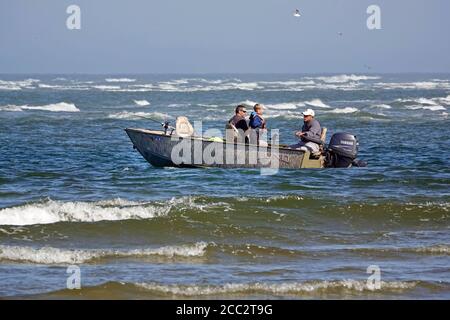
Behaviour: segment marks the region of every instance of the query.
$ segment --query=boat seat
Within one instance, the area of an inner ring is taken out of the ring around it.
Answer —
[[[178,116],[176,120],[176,135],[180,136],[181,137],[188,137],[193,135],[194,134],[194,130],[192,126],[187,117],[182,116]]]
[[[319,151],[311,154],[310,158],[317,159],[319,159],[321,155],[322,155],[324,150],[324,146],[326,141],[327,128],[325,127],[323,127],[321,131],[321,136],[320,138],[322,141],[324,143],[319,146]]]
[[[327,128],[325,127],[323,127],[321,131],[321,136],[320,138],[323,142],[324,144],[326,141]]]

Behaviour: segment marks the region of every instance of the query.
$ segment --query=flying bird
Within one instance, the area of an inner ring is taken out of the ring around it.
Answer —
[[[293,17],[300,17],[300,11],[297,9],[295,10],[293,15],[295,16]]]

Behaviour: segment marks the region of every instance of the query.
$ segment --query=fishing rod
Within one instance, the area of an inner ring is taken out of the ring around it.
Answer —
[[[171,130],[170,135],[172,135],[174,130],[176,130],[176,128],[172,126],[170,126],[170,122],[168,121],[161,122],[155,119],[148,117],[141,116],[139,115],[134,115],[136,116],[143,119],[150,120],[159,124],[164,128],[164,134],[167,134],[167,132],[169,129]]]

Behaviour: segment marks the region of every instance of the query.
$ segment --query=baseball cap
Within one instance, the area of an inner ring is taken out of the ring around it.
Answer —
[[[305,116],[308,116],[309,115],[314,117],[315,115],[315,114],[314,110],[310,109],[308,109],[303,112],[301,113]]]

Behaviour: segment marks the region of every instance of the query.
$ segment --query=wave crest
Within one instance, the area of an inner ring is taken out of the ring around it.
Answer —
[[[22,111],[26,110],[37,111],[62,112],[79,112],[80,110],[73,104],[71,103],[61,102],[59,103],[52,104],[37,106],[32,106],[24,105],[20,106],[14,105],[0,106],[0,111]]]
[[[167,215],[171,207],[148,205],[140,203],[128,202],[118,199],[111,202],[104,201],[96,202],[65,202],[49,200],[41,203],[27,204],[15,207],[0,209],[0,225],[11,225],[18,226],[40,224],[48,224],[60,222],[85,222],[112,221],[134,219],[147,219]]]
[[[112,83],[115,82],[135,82],[136,80],[137,79],[123,78],[106,78],[105,81],[108,82]]]
[[[141,112],[135,112],[123,111],[121,112],[108,115],[108,118],[112,119],[131,120],[140,120],[144,118],[150,118],[159,120],[163,120],[172,119],[173,117],[168,114],[159,112],[153,112],[149,113]]]
[[[146,100],[133,100],[136,105],[140,106],[144,106],[151,105],[149,104],[151,103]]]
[[[337,280],[335,281],[317,281],[303,282],[281,283],[230,283],[222,285],[164,285],[156,283],[138,283],[137,286],[146,290],[161,294],[168,295],[193,297],[194,296],[207,296],[237,294],[260,294],[283,295],[296,295],[314,292],[333,293],[333,292],[352,291],[357,293],[366,291],[369,292],[378,290],[369,288],[366,281],[350,280]],[[418,283],[413,281],[409,282],[395,281],[390,282],[382,281],[380,290],[387,291],[407,290],[414,288]]]
[[[199,242],[192,245],[166,246],[158,248],[124,250],[96,249],[65,249],[50,247],[35,248],[31,247],[11,246],[0,245],[0,260],[23,262],[42,264],[76,264],[90,262],[94,260],[112,258],[117,258],[136,257],[138,258],[156,256],[161,256],[169,258],[180,257],[200,257],[205,255],[208,244],[205,242]]]

